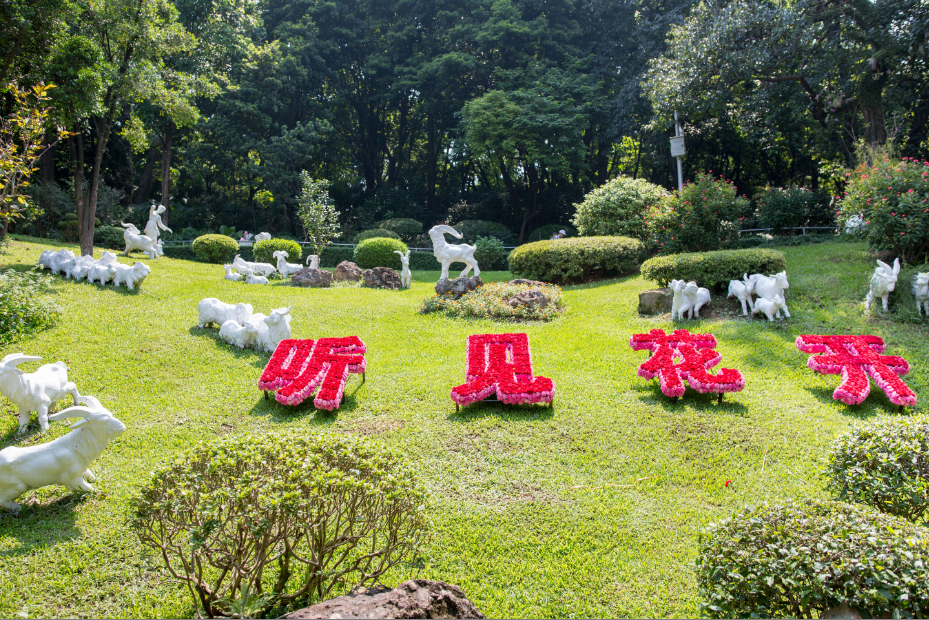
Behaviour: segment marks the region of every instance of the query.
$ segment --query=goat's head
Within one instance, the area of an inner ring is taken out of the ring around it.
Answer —
[[[408,250],[404,253],[400,251],[395,250],[394,253],[400,254],[401,263],[405,266],[409,267],[409,260],[410,250]]]
[[[144,279],[150,273],[151,269],[149,266],[144,263],[138,262],[133,265],[132,270],[133,277],[137,280]]]
[[[67,408],[59,412],[49,415],[48,420],[53,421],[58,421],[69,418],[77,417],[84,419],[72,425],[71,429],[87,424],[97,432],[101,432],[106,441],[117,437],[125,431],[126,426],[109,411],[103,407],[99,400],[92,396],[85,395],[79,398],[80,405]]]
[[[0,374],[11,373],[15,375],[21,375],[25,372],[16,367],[20,364],[26,362],[40,361],[42,358],[38,356],[30,356],[23,353],[13,353],[5,356],[0,362]]]
[[[783,271],[776,274],[772,277],[775,281],[778,287],[785,289],[789,288],[786,271]]]
[[[671,280],[669,284],[669,288],[676,293],[680,293],[683,291],[686,284],[683,280]]]
[[[900,268],[899,258],[896,258],[892,267],[880,260],[876,261],[878,266],[875,270],[875,276],[881,279],[884,287],[889,291],[893,291],[896,283]]]
[[[289,308],[287,307],[277,309],[273,309],[268,317],[264,319],[264,322],[270,326],[279,325],[282,323],[286,323],[289,312]]]
[[[685,284],[683,288],[684,295],[695,295],[699,291],[699,287],[695,281],[692,281]]]
[[[447,225],[436,225],[429,230],[428,233],[431,239],[435,242],[440,240],[444,241],[444,234],[446,233],[450,234],[459,239],[461,239],[462,235],[452,227]]]
[[[929,293],[929,271],[924,273],[917,273],[914,277],[915,283],[918,288],[921,289],[924,294]]]
[[[278,250],[274,252],[273,251],[272,256],[275,258],[281,259],[285,259],[289,257],[289,253],[287,251],[283,250]]]

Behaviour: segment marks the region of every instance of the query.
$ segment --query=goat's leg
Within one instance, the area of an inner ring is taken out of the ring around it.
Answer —
[[[747,303],[745,299],[744,298],[740,298],[741,305],[743,312],[743,316],[748,316]]]
[[[6,487],[3,491],[0,491],[0,506],[14,514],[18,514],[21,510],[21,506],[14,501],[17,498],[28,490],[28,487],[20,482],[16,482],[11,485]]]
[[[869,311],[871,304],[873,300],[873,294],[870,290],[866,297],[865,304],[865,309]]]
[[[452,261],[446,260],[442,260],[442,269],[440,279],[448,279],[448,272],[451,262]]]
[[[480,270],[477,261],[472,258],[474,271],[474,276],[477,277],[480,275]]]
[[[782,307],[784,314],[786,318],[790,318],[791,316],[785,302]]]
[[[76,384],[72,382],[68,382],[65,386],[64,391],[65,393],[70,394],[73,399],[73,404],[78,406],[80,396],[76,387]]]
[[[63,485],[69,490],[74,491],[94,492],[94,487],[86,481],[84,479],[81,474],[70,480],[64,481]]]
[[[461,272],[460,277],[466,277],[468,273],[472,270],[472,264],[470,263],[466,263],[466,268]]]
[[[38,405],[37,412],[38,421],[40,426],[41,431],[47,430],[49,426],[48,421],[48,410],[51,403],[49,402],[43,402]]]
[[[887,296],[882,297],[882,304],[884,312],[888,312],[888,305],[889,295],[885,295]]]
[[[81,476],[91,482],[95,482],[95,476],[91,469],[87,469]]]
[[[19,424],[18,433],[21,434],[25,433],[29,424],[31,414],[31,410],[24,406],[19,406]]]

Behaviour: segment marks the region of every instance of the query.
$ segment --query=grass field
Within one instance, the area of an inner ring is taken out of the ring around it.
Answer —
[[[747,504],[825,494],[819,472],[831,439],[856,421],[897,410],[876,386],[862,406],[846,406],[831,399],[839,377],[814,375],[793,342],[800,333],[872,333],[887,340],[889,354],[903,355],[913,367],[907,381],[924,404],[929,397],[929,350],[926,325],[897,324],[863,314],[862,304],[873,264],[862,244],[829,243],[787,249],[791,319],[776,324],[739,318],[697,321],[686,327],[716,334],[724,366],[741,369],[747,388],[717,404],[714,397],[690,392],[675,405],[635,372],[647,354],[629,348],[630,334],[673,326],[668,319],[639,317],[636,294],[651,285],[637,276],[565,288],[566,313],[551,323],[524,325],[454,320],[416,313],[421,300],[430,293],[439,272],[414,272],[411,290],[396,292],[358,288],[302,289],[280,282],[263,288],[224,281],[221,266],[161,258],[139,292],[61,280],[54,296],[65,312],[56,327],[0,350],[0,356],[19,350],[67,363],[81,393],[95,395],[129,427],[97,460],[98,493],[80,497],[55,486],[25,495],[22,516],[0,515],[0,617],[186,617],[194,613],[186,591],[168,581],[156,560],[140,547],[126,525],[129,502],[153,467],[198,441],[235,433],[297,427],[362,435],[406,454],[431,489],[434,534],[421,563],[392,571],[388,586],[416,576],[457,583],[488,617],[695,617],[700,603],[692,568],[701,527]],[[316,413],[310,400],[293,410],[264,399],[255,383],[269,356],[226,346],[211,330],[198,331],[196,303],[205,296],[252,303],[258,313],[290,305],[294,337],[359,335],[368,347],[367,382],[351,377],[341,410]],[[449,390],[464,380],[466,336],[472,333],[526,331],[530,336],[536,373],[556,381],[555,407],[476,404],[456,414]],[[63,423],[53,423],[49,434],[17,438],[14,406],[0,398],[0,447],[38,443],[65,433]],[[21,238],[0,259],[20,269],[33,265],[49,244]],[[509,273],[496,272],[484,279],[509,279]]]

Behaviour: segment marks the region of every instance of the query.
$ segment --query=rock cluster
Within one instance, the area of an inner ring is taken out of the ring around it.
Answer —
[[[401,286],[400,276],[394,269],[386,267],[376,267],[372,269],[365,270],[362,274],[365,286],[371,288],[382,288],[394,290],[399,290]]]
[[[548,299],[542,292],[535,290],[529,290],[517,294],[507,299],[506,302],[509,306],[515,308],[521,306],[537,306],[544,309],[549,303]]]
[[[332,273],[328,271],[308,268],[303,268],[292,276],[292,280],[293,284],[306,287],[326,287],[331,286],[333,279]]]
[[[471,277],[461,277],[453,279],[440,279],[435,286],[435,290],[436,294],[441,295],[451,293],[456,300],[466,293],[471,291],[483,285],[482,279],[478,276]]]
[[[673,298],[673,292],[668,288],[663,288],[659,289],[643,291],[639,295],[639,301],[638,312],[641,314],[657,314],[671,311]]]
[[[356,282],[362,278],[362,270],[358,265],[350,261],[343,261],[339,263],[334,272],[334,281],[349,281]]]

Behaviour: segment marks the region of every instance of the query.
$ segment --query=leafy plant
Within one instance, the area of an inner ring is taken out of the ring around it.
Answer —
[[[474,256],[480,266],[484,269],[489,270],[505,264],[508,253],[505,249],[502,241],[494,237],[478,237]]]
[[[622,235],[646,241],[649,237],[645,216],[648,206],[657,204],[668,195],[667,191],[660,187],[644,180],[620,176],[608,182],[587,194],[577,208],[573,222],[581,236]]]
[[[829,487],[838,492],[841,500],[861,502],[889,514],[915,521],[923,519],[929,509],[929,417],[920,416],[912,418],[900,418],[882,417],[857,426],[833,441],[825,474],[829,478]]]
[[[234,240],[239,236],[235,228],[223,225],[219,226],[219,234],[232,238]]]
[[[201,611],[212,618],[247,611],[260,618],[273,609],[297,601],[310,603],[328,598],[334,588],[373,583],[391,567],[411,556],[427,535],[426,492],[416,473],[398,456],[357,439],[334,434],[306,435],[305,431],[242,436],[199,445],[153,475],[133,503],[130,524],[142,544],[157,552],[172,578],[186,585]]]
[[[400,235],[388,229],[370,229],[362,231],[355,235],[354,240],[355,243],[359,243],[365,239],[378,238],[382,238],[401,239]]]
[[[902,519],[877,512],[870,508],[838,502],[809,500],[741,509],[730,519],[709,526],[700,536],[700,550],[696,563],[697,581],[706,602],[701,605],[705,614],[714,618],[756,617],[771,618],[815,618],[837,604],[846,603],[865,617],[924,617],[929,609],[929,531]]]
[[[311,243],[312,254],[319,254],[340,234],[339,213],[335,208],[327,188],[329,184],[325,179],[315,180],[304,170],[301,174],[302,190],[298,200],[297,214],[301,221],[304,228],[306,239]]]
[[[276,264],[276,260],[273,256],[273,252],[281,250],[288,252],[287,260],[290,262],[299,262],[302,258],[302,247],[295,241],[288,239],[278,238],[274,238],[269,240],[262,240],[255,242],[252,248],[255,261]]]
[[[794,234],[793,228],[807,224],[814,217],[816,208],[821,202],[821,195],[805,188],[799,187],[793,187],[781,188],[768,188],[755,199],[758,213],[758,222],[761,227],[772,228],[777,232],[783,232],[790,235]]]
[[[216,263],[227,263],[232,260],[234,256],[239,250],[239,246],[237,242],[228,236],[221,234],[208,234],[196,238],[192,244],[192,250],[198,259],[205,262]]]
[[[405,218],[391,218],[376,223],[375,227],[381,229],[386,229],[398,234],[401,239],[405,242],[410,243],[415,237],[423,232],[423,224],[415,219]]]
[[[394,253],[396,251],[405,252],[409,249],[403,242],[396,239],[378,237],[361,241],[354,250],[354,262],[363,269],[367,269],[375,267],[389,267],[399,271],[402,267],[400,256]]]
[[[462,235],[461,241],[452,241],[452,236],[448,235],[449,242],[457,242],[470,244],[474,244],[479,236],[494,237],[500,239],[505,245],[513,243],[515,239],[515,235],[508,227],[503,224],[496,222],[480,220],[465,220],[451,226]]]
[[[5,345],[25,335],[39,331],[53,325],[61,314],[61,309],[49,296],[52,281],[51,277],[34,271],[22,272],[11,269],[0,271],[0,344]]]
[[[706,287],[726,284],[732,279],[742,279],[744,274],[761,273],[767,275],[777,273],[786,269],[786,260],[784,254],[776,249],[753,249],[727,250],[712,252],[678,254],[654,257],[642,263],[641,272],[644,278],[657,282],[661,286],[665,286],[673,279],[693,280]]]
[[[597,280],[634,272],[639,264],[639,259],[644,247],[641,241],[627,237],[577,237],[579,238],[542,241],[522,245],[512,250],[508,257],[510,270],[520,277],[557,283]]]
[[[95,227],[94,236],[94,245],[99,247],[122,250],[125,246],[125,239],[124,235],[125,229],[120,227],[108,226]]]
[[[572,237],[577,236],[578,232],[574,226],[563,224],[548,224],[532,230],[527,236],[526,241],[529,242],[545,240],[550,240],[553,235],[561,230],[565,231],[567,237]]]
[[[522,284],[511,284],[507,282],[496,282],[485,284],[455,299],[454,294],[435,295],[423,300],[420,311],[424,313],[443,312],[450,316],[458,318],[479,318],[509,321],[539,320],[548,321],[558,316],[564,305],[561,289],[556,285],[533,286]],[[544,308],[533,304],[510,306],[506,301],[515,295],[531,290],[543,293],[549,302]]]

